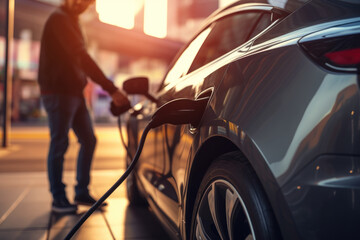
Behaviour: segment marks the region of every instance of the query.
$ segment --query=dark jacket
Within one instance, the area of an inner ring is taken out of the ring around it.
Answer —
[[[42,94],[62,94],[67,95],[82,96],[84,87],[86,86],[88,76],[110,94],[118,90],[111,81],[107,79],[101,70],[87,52],[86,49],[83,36],[78,22],[78,18],[70,14],[61,8],[59,8],[51,14],[46,23],[43,32],[41,43],[40,60],[39,65],[38,80]]]

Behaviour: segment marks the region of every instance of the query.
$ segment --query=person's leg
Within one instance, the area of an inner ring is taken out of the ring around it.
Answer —
[[[82,99],[80,107],[77,110],[72,123],[72,127],[77,137],[80,144],[80,148],[78,156],[77,165],[77,184],[75,190],[76,196],[85,195],[89,195],[88,187],[90,180],[90,174],[91,164],[96,144],[96,138],[94,133],[92,124],[90,116],[85,103],[85,99]]]
[[[68,147],[68,133],[70,128],[74,113],[74,104],[72,104],[70,99],[64,96],[56,95],[47,95],[42,97],[43,103],[48,116],[48,121],[50,130],[50,134],[51,138],[50,143],[47,162],[48,175],[50,186],[50,190],[53,196],[54,200],[59,199],[66,198],[65,190],[65,186],[62,181],[63,168],[64,156]]]

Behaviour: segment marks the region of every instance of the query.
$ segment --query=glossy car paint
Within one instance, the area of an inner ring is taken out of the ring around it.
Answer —
[[[360,222],[360,164],[359,73],[341,73],[323,68],[311,60],[299,45],[306,37],[323,30],[336,28],[345,31],[347,24],[360,21],[360,5],[345,1],[314,0],[296,8],[296,1],[292,2],[290,15],[272,24],[268,29],[224,56],[178,79],[174,79],[157,93],[158,103],[146,101],[137,106],[139,110],[128,121],[129,146],[134,152],[138,136],[156,108],[171,100],[178,98],[194,99],[203,96],[211,96],[200,126],[196,128],[189,125],[176,126],[164,125],[151,131],[136,170],[139,187],[157,215],[174,235],[183,239],[189,237],[192,209],[200,182],[208,167],[215,158],[227,152],[238,150],[248,159],[264,187],[277,219],[284,239],[358,239],[357,228]]]

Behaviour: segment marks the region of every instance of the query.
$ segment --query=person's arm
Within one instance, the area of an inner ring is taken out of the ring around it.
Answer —
[[[51,27],[54,36],[61,46],[61,47],[69,57],[69,61],[70,61],[79,68],[83,70],[94,82],[98,84],[106,91],[112,96],[118,89],[104,74],[93,59],[90,56],[87,52],[83,38],[80,29],[77,24],[68,16],[64,14],[59,13],[52,16],[51,23]]]
[[[69,57],[69,61],[73,61],[73,64],[82,69],[93,81],[97,83],[105,90],[110,94],[115,105],[120,106],[126,106],[131,105],[125,94],[118,89],[111,81],[106,78],[102,71],[95,62],[89,55],[85,47],[84,41],[79,28],[69,19],[69,17],[63,14],[59,13],[59,14],[52,15],[52,19],[49,19],[49,24],[54,36]]]
[[[125,94],[118,89],[110,80],[109,81],[95,62],[89,55],[87,52],[82,52],[81,57],[81,61],[82,67],[85,72],[92,80],[100,85],[105,90],[110,94],[115,105],[120,106],[126,106],[131,104]]]
[[[95,62],[86,51],[82,51],[80,54],[80,59],[81,67],[84,71],[92,80],[98,84],[106,91],[111,95],[117,90],[117,87],[106,77],[102,71]]]

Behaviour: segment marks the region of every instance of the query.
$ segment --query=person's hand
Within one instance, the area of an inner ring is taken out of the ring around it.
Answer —
[[[130,103],[126,95],[119,90],[115,91],[112,95],[111,94],[112,100],[117,107],[129,106],[130,104]]]

